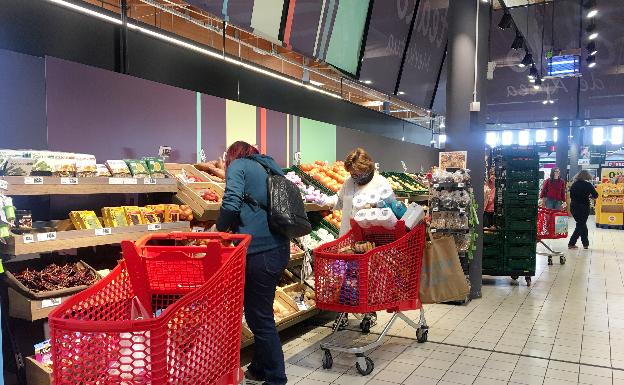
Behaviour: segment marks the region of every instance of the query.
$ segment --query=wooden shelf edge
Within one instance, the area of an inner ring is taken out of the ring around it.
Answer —
[[[160,224],[162,229],[156,230],[148,230],[148,225],[131,226],[118,228],[112,228],[112,234],[108,235],[96,236],[94,229],[86,230],[82,230],[60,231],[56,233],[57,239],[48,241],[35,241],[31,243],[24,243],[22,235],[14,236],[9,240],[8,244],[0,246],[0,253],[16,256],[20,255],[51,252],[70,249],[120,243],[122,240],[136,240],[147,234],[156,233],[165,233],[175,231],[190,231],[190,227],[188,222],[177,222],[175,223],[166,223]]]
[[[0,179],[8,183],[8,189],[5,194],[11,196],[56,195],[80,195],[103,194],[120,193],[118,194],[151,193],[167,192],[174,193],[178,191],[177,181],[173,178],[158,178],[154,179],[146,178],[109,178],[95,177],[73,178],[46,177],[31,177],[5,176]],[[25,184],[26,178],[40,178],[42,184]],[[64,180],[70,179],[74,179],[76,184],[64,184]],[[131,183],[124,184],[124,180]]]

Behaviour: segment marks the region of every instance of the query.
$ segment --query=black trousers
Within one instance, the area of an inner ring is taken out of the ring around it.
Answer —
[[[287,381],[284,358],[280,339],[276,327],[273,310],[276,287],[288,263],[290,256],[289,244],[264,252],[247,255],[245,291],[244,302],[245,318],[255,338],[254,353],[249,369],[253,375],[264,380],[266,385],[285,385]]]
[[[570,208],[572,215],[576,222],[576,227],[569,241],[569,245],[575,245],[580,236],[583,246],[589,246],[587,222],[590,212],[590,208],[588,205],[580,204],[576,204],[572,203]]]

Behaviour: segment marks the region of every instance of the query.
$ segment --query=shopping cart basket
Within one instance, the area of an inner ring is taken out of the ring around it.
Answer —
[[[425,226],[422,222],[410,231],[407,230],[403,221],[398,221],[395,229],[390,230],[382,227],[362,228],[351,219],[352,230],[345,235],[332,242],[322,245],[314,250],[315,288],[318,308],[341,313],[330,341],[321,344],[323,368],[328,369],[333,366],[332,350],[356,355],[356,368],[361,375],[369,375],[374,367],[373,361],[364,354],[379,345],[398,317],[416,329],[416,335],[419,342],[426,342],[428,330],[419,296],[419,287],[425,240]],[[363,346],[345,346],[336,342],[335,335],[345,313],[367,313],[386,310],[393,315],[376,340]],[[374,242],[376,247],[363,254],[352,254],[340,253],[345,248],[359,241],[367,241]],[[421,309],[418,325],[401,311]]]
[[[538,207],[538,218],[537,241],[545,247],[549,251],[546,253],[539,253],[539,254],[548,256],[548,265],[553,265],[552,258],[558,256],[562,265],[566,263],[566,256],[561,252],[555,251],[545,244],[543,240],[548,239],[556,239],[567,238],[568,234],[568,213],[564,210],[559,210],[549,209],[542,207]]]
[[[171,233],[146,236],[135,243],[128,241],[122,242],[123,260],[111,273],[95,285],[63,302],[49,317],[53,364],[53,384],[58,385],[162,385],[185,384],[225,385],[238,383],[243,379],[240,367],[240,345],[246,251],[250,241],[250,236],[213,233]],[[202,240],[206,244],[197,246],[164,246],[187,240]],[[158,240],[160,245],[152,245],[152,240]]]

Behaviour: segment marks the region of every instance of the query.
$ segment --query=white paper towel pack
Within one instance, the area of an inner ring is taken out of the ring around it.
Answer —
[[[379,194],[377,192],[373,192],[366,195],[366,202],[369,204],[374,206],[379,202],[380,198]]]
[[[369,222],[367,218],[368,211],[370,211],[370,209],[363,209],[361,210],[360,210],[355,214],[354,219],[358,225],[362,228],[366,228],[370,227]]]
[[[366,214],[366,219],[368,222],[369,226],[379,226],[379,211],[382,209],[373,208],[375,209],[369,209]]]
[[[391,188],[387,187],[382,187],[378,189],[377,194],[379,195],[380,199],[385,201],[389,199],[393,196],[393,191]]]
[[[354,196],[353,201],[353,207],[356,209],[362,209],[367,205],[368,201],[367,196],[363,194],[359,194]]]
[[[407,208],[405,213],[402,218],[405,223],[406,227],[410,229],[414,227],[424,219],[425,215],[424,209],[416,203],[411,203]]]
[[[383,228],[391,229],[395,228],[397,221],[398,221],[392,210],[388,208],[382,208],[384,209],[380,209],[378,214],[377,215],[378,219],[377,220],[378,225],[385,227]]]

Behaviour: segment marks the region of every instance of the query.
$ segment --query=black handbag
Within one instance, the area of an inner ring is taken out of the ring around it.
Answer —
[[[258,162],[264,168],[268,175],[267,179],[268,203],[268,207],[260,203],[248,194],[245,194],[244,198],[245,202],[259,207],[266,211],[268,215],[268,222],[270,230],[274,233],[280,234],[287,238],[292,239],[306,235],[311,232],[311,224],[308,218],[305,210],[305,206],[298,188],[284,176],[272,173],[271,169]]]

